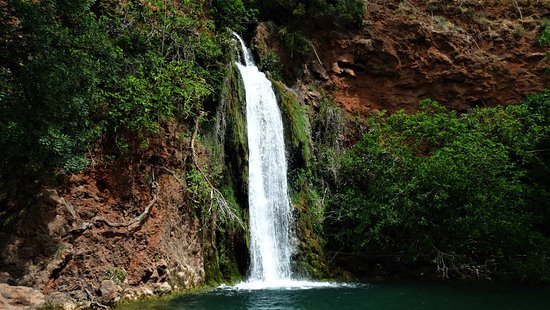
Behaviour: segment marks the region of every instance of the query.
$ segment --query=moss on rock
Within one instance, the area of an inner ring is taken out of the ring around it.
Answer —
[[[288,177],[291,202],[294,210],[294,218],[296,235],[298,240],[293,261],[294,272],[300,275],[318,279],[326,278],[329,272],[324,256],[322,239],[320,236],[323,218],[323,210],[321,201],[313,182],[312,162],[314,161],[312,150],[311,127],[310,122],[311,114],[308,106],[302,104],[290,89],[280,82],[272,80],[273,86],[279,102],[282,114],[289,164]]]
[[[212,285],[224,282],[232,283],[242,279],[248,268],[248,227],[247,223],[248,195],[248,151],[244,85],[237,68],[233,64],[228,66],[225,79],[222,87],[220,104],[217,109],[216,122],[212,134],[216,138],[211,140],[213,156],[208,159],[216,162],[223,167],[214,181],[219,189],[232,212],[239,217],[244,227],[233,221],[216,216],[214,225],[209,225],[204,242],[205,251],[204,264],[207,284]]]
[[[285,141],[289,143],[288,148],[289,161],[291,168],[304,166],[308,167],[311,157],[311,150],[310,125],[307,107],[303,106],[297,99],[293,92],[290,90],[281,82],[272,80],[273,86],[279,102],[283,118],[283,122],[285,134]]]

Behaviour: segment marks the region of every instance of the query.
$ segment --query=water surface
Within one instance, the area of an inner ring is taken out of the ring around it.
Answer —
[[[212,291],[180,297],[172,300],[129,305],[127,309],[328,309],[332,310],[345,309],[454,309],[548,309],[550,305],[550,287],[532,287],[508,285],[453,283],[442,282],[435,283],[401,282],[399,283],[379,283],[355,285],[324,285],[301,288],[294,287],[265,289],[247,289],[231,287],[222,287]]]

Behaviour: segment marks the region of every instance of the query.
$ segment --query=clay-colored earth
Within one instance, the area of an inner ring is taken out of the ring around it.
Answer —
[[[401,109],[412,111],[417,109],[419,100],[427,98],[433,99],[453,109],[462,110],[477,106],[518,103],[527,93],[542,91],[550,85],[550,49],[539,45],[538,40],[543,28],[543,19],[550,17],[550,1],[519,1],[521,16],[513,1],[493,0],[486,1],[466,0],[443,1],[397,0],[367,0],[364,24],[360,30],[311,28],[303,30],[314,42],[315,50],[309,51],[309,61],[306,66],[311,76],[335,96],[336,102],[348,112],[361,115],[368,111],[379,110],[395,111]],[[264,41],[267,47],[278,51],[287,70],[304,64],[297,63],[275,38],[269,38],[266,26],[262,25],[257,33],[256,43]]]

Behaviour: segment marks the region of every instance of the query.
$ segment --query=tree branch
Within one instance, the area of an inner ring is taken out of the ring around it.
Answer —
[[[153,197],[153,198],[149,204],[148,204],[143,213],[131,220],[125,223],[115,223],[111,222],[105,218],[103,217],[95,217],[92,221],[96,223],[101,222],[110,227],[118,228],[131,226],[137,223],[141,223],[148,217],[151,210],[154,204],[155,204],[157,200],[157,196],[156,193]]]

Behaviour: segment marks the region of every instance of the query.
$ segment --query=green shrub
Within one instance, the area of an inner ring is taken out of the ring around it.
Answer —
[[[362,25],[364,10],[364,0],[343,0],[339,1],[323,0],[314,0],[310,1],[306,0],[293,1],[285,0],[257,0],[255,3],[259,11],[261,17],[265,20],[272,20],[281,24],[287,24],[298,23],[308,21],[324,26],[328,24],[337,24],[344,27],[359,27]]]
[[[340,1],[320,0],[314,0],[311,5],[309,11],[312,18],[321,22],[326,21],[330,21],[345,27],[353,26],[351,27],[359,27],[363,24],[364,4],[364,0],[344,0]]]
[[[103,80],[107,79],[112,69],[110,60],[118,57],[119,51],[110,44],[106,31],[100,20],[88,10],[93,1],[35,1],[13,1],[8,13],[10,17],[16,18],[21,22],[4,26],[2,35],[6,43],[0,54],[2,89],[0,99],[0,147],[3,151],[3,159],[0,165],[0,180],[16,180],[22,177],[32,179],[50,169],[63,169],[68,172],[75,172],[85,167],[84,155],[92,141],[98,137],[101,130],[101,124],[94,121],[94,111],[98,110],[103,99],[100,87]],[[0,187],[7,185],[3,181]]]
[[[122,268],[118,267],[109,267],[105,269],[105,275],[106,279],[110,280],[116,283],[116,284],[120,284],[124,282],[127,276],[127,272]]]
[[[283,77],[282,72],[280,60],[278,55],[274,52],[272,50],[268,50],[265,54],[260,60],[258,66],[262,72],[269,72],[275,80],[282,80]]]
[[[456,271],[466,275],[475,268],[495,272],[511,272],[515,277],[542,280],[549,278],[547,266],[550,260],[548,221],[549,198],[548,177],[538,171],[550,163],[546,148],[550,131],[550,91],[529,98],[521,104],[513,106],[475,109],[463,115],[447,111],[432,101],[424,101],[422,111],[414,114],[397,113],[386,118],[379,116],[371,118],[362,140],[340,158],[340,176],[326,216],[325,223],[331,246],[344,251],[384,254],[399,254],[403,264],[414,264],[420,260],[424,263],[441,263],[441,259],[450,260]]]
[[[538,41],[539,43],[542,47],[550,45],[550,22],[547,22],[545,26],[544,25],[543,30],[540,36]]]
[[[212,2],[213,6],[212,12],[216,20],[219,27],[227,27],[235,31],[240,32],[244,31],[246,25],[256,22],[258,11],[245,5],[248,1],[245,0],[244,4],[242,0],[215,0]]]

